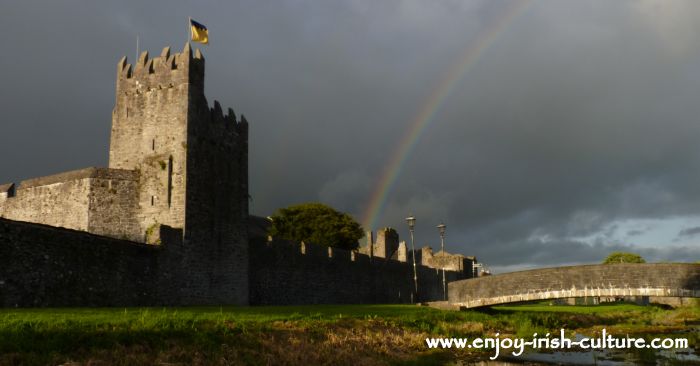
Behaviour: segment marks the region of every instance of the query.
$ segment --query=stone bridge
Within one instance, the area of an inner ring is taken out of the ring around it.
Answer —
[[[452,282],[448,284],[448,299],[450,304],[468,308],[517,302],[564,298],[587,297],[613,297],[634,296],[667,297],[700,297],[700,264],[680,263],[654,263],[652,264],[615,264],[570,266],[529,270],[495,275]]]

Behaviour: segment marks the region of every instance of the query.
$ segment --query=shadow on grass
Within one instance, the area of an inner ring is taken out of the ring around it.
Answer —
[[[442,366],[453,360],[454,360],[454,356],[449,352],[443,351],[436,351],[419,355],[419,356],[413,359],[404,361],[399,361],[390,363],[390,365],[395,366]]]

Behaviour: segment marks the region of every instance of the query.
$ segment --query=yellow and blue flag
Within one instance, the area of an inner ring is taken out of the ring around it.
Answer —
[[[208,44],[208,31],[206,27],[200,23],[199,23],[191,19],[190,18],[191,33],[191,37],[192,41],[199,42],[204,44]]]

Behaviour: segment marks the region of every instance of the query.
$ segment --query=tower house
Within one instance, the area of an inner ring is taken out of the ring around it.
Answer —
[[[125,57],[118,62],[115,106],[113,111],[109,158],[109,168],[133,170],[138,174],[137,205],[135,213],[146,242],[158,243],[161,224],[182,230],[182,250],[171,258],[173,266],[179,266],[179,278],[173,278],[180,286],[183,296],[190,296],[188,303],[216,301],[222,303],[247,303],[248,269],[247,227],[248,207],[248,168],[247,164],[248,124],[242,115],[239,121],[230,108],[225,115],[218,101],[210,108],[204,94],[204,58],[199,50],[193,52],[188,42],[181,53],[172,54],[169,47],[164,48],[159,57],[152,58],[144,51],[134,65],[128,64]]]

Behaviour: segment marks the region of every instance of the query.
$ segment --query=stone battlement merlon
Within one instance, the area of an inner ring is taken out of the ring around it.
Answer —
[[[8,184],[4,184],[0,185],[0,193],[7,193],[12,191],[13,189],[14,191],[15,184],[13,183],[6,183]]]

